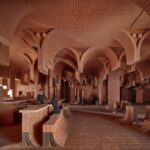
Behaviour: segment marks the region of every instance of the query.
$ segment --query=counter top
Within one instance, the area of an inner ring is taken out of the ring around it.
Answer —
[[[30,107],[23,109],[18,112],[22,113],[26,113],[37,112],[41,111],[46,108],[49,107],[53,109],[52,105],[46,104],[42,104],[44,105],[33,105],[33,108],[30,104]]]

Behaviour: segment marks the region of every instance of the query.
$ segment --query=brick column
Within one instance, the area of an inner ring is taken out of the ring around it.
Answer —
[[[143,103],[143,89],[136,89],[136,103]]]
[[[54,93],[53,94],[54,90],[53,88],[52,85],[53,87],[52,82],[53,74],[53,70],[50,70],[49,73],[49,97],[52,97]]]
[[[14,90],[13,91],[13,97],[16,96],[15,93],[16,95],[15,90],[15,73],[12,73],[10,77],[10,89]]]
[[[47,74],[46,79],[46,81],[44,85],[44,90],[46,98],[48,98],[48,92],[49,94],[48,89],[49,91],[48,85],[49,87],[48,82],[49,82],[48,78],[49,78]]]
[[[98,85],[98,92],[99,104],[103,104],[104,99],[103,98],[103,81],[101,81]]]
[[[75,90],[76,90],[72,84],[70,87],[70,101],[71,103],[75,101]]]
[[[120,72],[118,71],[112,71],[114,72],[110,72],[108,76],[108,104],[111,106],[113,106],[113,103],[116,102],[120,102]]]
[[[4,87],[0,86],[0,102],[3,98],[3,88]]]
[[[56,86],[56,96],[59,100],[61,97],[61,84],[57,83]]]
[[[80,95],[79,97],[80,91],[78,87],[77,88],[77,94],[76,92],[77,96],[77,101],[79,104],[80,100]]]

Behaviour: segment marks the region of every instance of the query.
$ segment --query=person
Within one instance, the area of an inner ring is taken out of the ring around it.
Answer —
[[[55,95],[53,95],[49,103],[50,104],[52,104],[53,108],[54,109],[53,114],[59,114],[60,113],[60,109],[57,99]]]
[[[46,99],[46,97],[42,89],[40,89],[39,92],[39,94],[38,94],[36,99],[38,104],[44,104],[44,103]]]

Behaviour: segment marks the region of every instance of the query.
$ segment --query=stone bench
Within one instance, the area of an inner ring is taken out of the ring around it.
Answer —
[[[65,142],[68,132],[67,133],[68,125],[68,117],[70,116],[70,112],[68,108],[66,106],[61,112],[61,113],[57,115],[57,114],[52,115],[47,122],[43,124],[43,146],[46,147],[56,147],[56,146],[60,147],[64,147]]]
[[[42,145],[42,125],[43,125],[45,121],[47,121],[50,115],[50,114],[53,110],[52,106],[50,105],[34,105],[30,107],[19,111],[22,113],[22,141],[23,145],[28,146],[37,146],[37,147]]]
[[[133,107],[131,106],[126,106],[126,112],[124,117],[121,121],[122,123],[127,124],[131,124],[133,120]]]
[[[128,106],[130,104],[126,101],[121,101],[120,107],[119,110],[121,112],[125,112],[126,110],[126,106]]]
[[[125,124],[138,123],[139,119],[139,115],[144,114],[145,114],[145,106],[128,106],[130,105],[126,106],[126,112],[124,118],[120,121],[123,121],[121,122]]]

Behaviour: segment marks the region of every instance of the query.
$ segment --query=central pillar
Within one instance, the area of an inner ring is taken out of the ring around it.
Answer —
[[[104,102],[103,95],[103,81],[101,81],[98,85],[98,92],[99,104],[101,104],[101,106]]]
[[[143,103],[143,89],[136,89],[136,103]]]
[[[108,76],[108,102],[109,106],[113,106],[113,103],[116,102],[120,102],[120,72],[118,71],[112,71],[114,72],[110,72]]]

